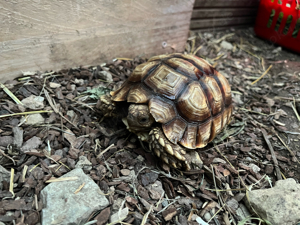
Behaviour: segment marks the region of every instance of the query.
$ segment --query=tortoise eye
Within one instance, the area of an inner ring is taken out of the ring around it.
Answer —
[[[148,118],[146,117],[144,117],[140,119],[140,123],[144,123],[148,122]]]

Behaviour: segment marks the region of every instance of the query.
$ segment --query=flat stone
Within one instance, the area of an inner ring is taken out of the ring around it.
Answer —
[[[39,109],[43,109],[44,107],[44,102],[43,104],[44,98],[44,97],[32,95],[26,98],[21,101],[24,105],[27,108],[35,110]]]
[[[297,184],[295,180],[291,178],[284,180],[278,180],[273,188],[259,190],[249,191],[249,203],[260,216],[262,218],[268,221],[273,225],[283,225],[281,224],[289,225],[293,225],[300,221],[300,184]]]
[[[2,190],[3,186],[2,182],[4,181],[9,182],[10,180],[10,172],[5,169],[5,168],[0,165],[0,191]]]
[[[25,152],[24,153],[28,151],[31,151],[33,149],[37,149],[42,143],[41,139],[38,137],[35,136],[31,138],[26,141],[21,148],[21,151]]]
[[[119,210],[123,202],[123,199],[119,198],[115,200],[112,205],[112,210],[114,213]]]
[[[115,224],[115,223],[123,221],[127,216],[129,212],[128,208],[127,207],[113,214],[110,219],[111,224]]]
[[[67,114],[72,120],[74,118],[76,114],[75,113],[73,110],[69,110],[68,109]]]
[[[25,124],[30,125],[32,125],[44,123],[45,120],[41,114],[31,114],[33,115],[28,115],[28,118],[27,116]]]
[[[42,218],[41,216],[42,225],[46,225],[51,224],[61,225],[84,224],[93,212],[106,208],[109,204],[109,203],[105,196],[100,194],[103,193],[98,186],[90,177],[85,174],[81,168],[77,168],[66,174],[60,177],[62,178],[71,177],[77,177],[77,179],[75,180],[64,181],[51,183],[47,186],[41,191],[41,198],[44,205],[44,209],[42,211]],[[74,192],[80,188],[84,183],[84,186],[76,193]]]
[[[130,174],[130,170],[128,169],[121,169],[120,171],[123,176],[128,176]]]
[[[4,147],[8,147],[6,146],[13,144],[13,137],[11,136],[0,136],[0,146]]]
[[[254,163],[250,163],[249,166],[255,173],[258,173],[260,170],[260,168],[256,165]]]
[[[153,172],[149,172],[149,173],[142,174],[141,176],[141,180],[143,185],[146,186],[151,183],[154,183],[157,179],[158,178],[158,174]]]
[[[106,71],[100,71],[99,74],[100,78],[108,82],[113,82],[112,74],[110,72]]]
[[[154,184],[151,184],[146,187],[149,191],[150,195],[152,199],[156,199],[157,200],[161,198],[162,195],[163,197],[164,191],[162,185],[162,183],[161,182],[157,180]]]
[[[75,168],[81,168],[85,170],[90,171],[92,168],[92,163],[84,156],[80,156],[79,159],[80,160],[76,163]]]
[[[232,50],[233,49],[233,45],[230,43],[224,40],[222,41],[220,46],[225,49],[228,50]]]
[[[49,86],[52,88],[57,88],[61,87],[61,84],[53,82],[49,82]]]

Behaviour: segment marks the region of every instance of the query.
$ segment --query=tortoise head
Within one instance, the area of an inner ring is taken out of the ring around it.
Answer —
[[[149,110],[149,109],[148,105],[144,104],[131,104],[128,109],[127,122],[129,127],[131,131],[136,132],[138,132],[148,130],[150,129],[152,125],[155,121]]]

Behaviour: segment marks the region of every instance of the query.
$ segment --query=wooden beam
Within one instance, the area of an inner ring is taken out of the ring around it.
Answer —
[[[201,9],[194,9],[192,15],[192,19],[213,18],[235,17],[244,16],[256,17],[257,11],[257,9],[255,8],[221,8],[213,8],[211,9],[205,8]]]
[[[191,23],[190,29],[193,30],[199,29],[210,28],[212,29],[216,27],[226,27],[240,25],[245,25],[254,24],[255,20],[255,17],[237,17],[233,18],[221,18],[213,19],[215,18],[209,19],[202,19],[192,20]]]
[[[245,8],[254,7],[258,7],[259,3],[259,0],[196,0],[195,3],[194,7],[199,7],[203,8],[212,7],[223,7],[221,8],[228,7],[241,7]]]
[[[1,23],[0,36],[0,82],[19,76],[24,71],[36,71],[55,70],[83,65],[95,65],[111,60],[115,57],[151,56],[164,53],[183,51],[187,39],[194,0],[179,1],[169,0],[116,0],[112,1],[102,0],[88,0],[82,1],[72,0],[66,1],[31,0],[27,1],[0,1],[0,19]],[[162,42],[167,42],[167,47],[163,48]]]

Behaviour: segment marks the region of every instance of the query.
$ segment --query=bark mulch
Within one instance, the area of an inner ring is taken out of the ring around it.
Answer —
[[[141,224],[144,216],[148,218],[146,224],[198,224],[199,217],[211,224],[236,224],[248,216],[247,211],[242,200],[248,190],[268,188],[278,180],[291,177],[299,182],[300,98],[300,56],[255,37],[251,29],[242,29],[223,32],[201,33],[192,33],[186,45],[186,53],[193,53],[208,60],[216,69],[226,76],[232,88],[234,104],[234,112],[230,123],[222,133],[199,154],[203,162],[203,166],[200,170],[184,171],[172,170],[168,173],[160,168],[155,157],[149,152],[144,151],[143,147],[135,136],[127,131],[121,120],[104,118],[99,109],[99,96],[119,86],[130,74],[137,65],[147,60],[142,58],[128,59],[116,59],[109,63],[93,66],[65,69],[60,71],[26,72],[18,79],[7,81],[0,91],[0,164],[9,171],[13,171],[12,182],[2,181],[3,189],[0,193],[0,221],[6,224],[39,224],[43,205],[40,199],[40,191],[44,188],[51,177],[59,177],[73,169],[80,156],[85,156],[92,164],[92,169],[84,171],[97,183],[111,204],[103,215],[112,212],[112,206],[123,199],[130,212],[123,223]],[[99,224],[105,224],[98,212],[90,216],[90,221],[97,220]],[[132,170],[137,176],[132,180],[126,179]],[[7,89],[15,96],[8,96]],[[32,99],[23,100],[33,95]],[[25,104],[18,104],[22,99]],[[32,115],[28,112],[39,113]],[[258,224],[258,220],[251,221]]]

